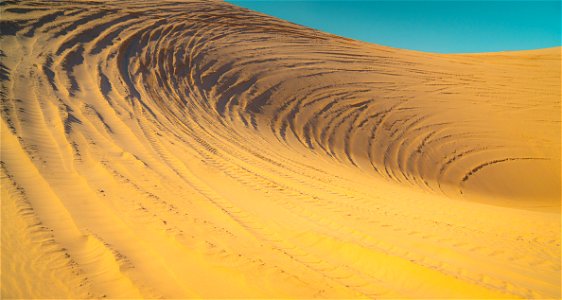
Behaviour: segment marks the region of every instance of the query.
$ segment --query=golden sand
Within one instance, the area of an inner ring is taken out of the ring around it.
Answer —
[[[2,242],[1,298],[141,298],[560,298],[560,239],[560,48],[531,51],[465,55],[443,55],[395,49],[351,40],[310,29],[220,2],[158,1],[154,3],[77,1],[3,1],[1,8],[1,182]]]

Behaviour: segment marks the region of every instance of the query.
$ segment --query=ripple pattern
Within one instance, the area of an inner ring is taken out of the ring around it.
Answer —
[[[7,217],[30,227],[22,232],[7,229],[15,237],[3,243],[2,256],[39,239],[38,248],[25,257],[25,270],[3,263],[2,274],[47,274],[44,265],[26,262],[38,258],[61,266],[66,282],[52,280],[76,297],[321,297],[344,298],[441,297],[560,297],[560,48],[518,52],[460,55],[431,54],[367,44],[310,29],[221,2],[209,1],[2,1],[0,68],[2,131],[2,203],[2,222]],[[19,286],[16,275],[13,282],[2,278],[2,296],[28,297],[37,291]]]

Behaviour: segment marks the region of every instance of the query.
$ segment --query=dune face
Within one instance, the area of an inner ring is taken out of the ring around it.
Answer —
[[[329,35],[220,2],[170,1],[143,2],[127,1],[3,1],[1,8],[1,78],[2,298],[166,297],[182,298],[560,298],[560,48],[520,52],[461,55],[441,55],[388,48]]]

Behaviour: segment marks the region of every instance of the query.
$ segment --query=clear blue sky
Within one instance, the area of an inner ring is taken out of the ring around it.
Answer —
[[[230,3],[303,25],[342,36],[373,43],[395,47],[432,52],[451,53],[488,52],[510,50],[523,50],[561,46],[561,1],[424,1],[420,0],[416,1],[340,1],[304,0],[299,1],[273,0],[266,1],[226,0]]]

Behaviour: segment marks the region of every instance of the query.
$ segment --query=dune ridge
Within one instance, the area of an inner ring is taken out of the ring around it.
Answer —
[[[2,260],[1,287],[2,298],[123,298],[478,298],[560,298],[560,48],[498,53],[444,55],[396,49],[351,40],[296,25],[222,2],[206,1],[5,1],[1,3],[0,71],[2,108],[1,113]]]

